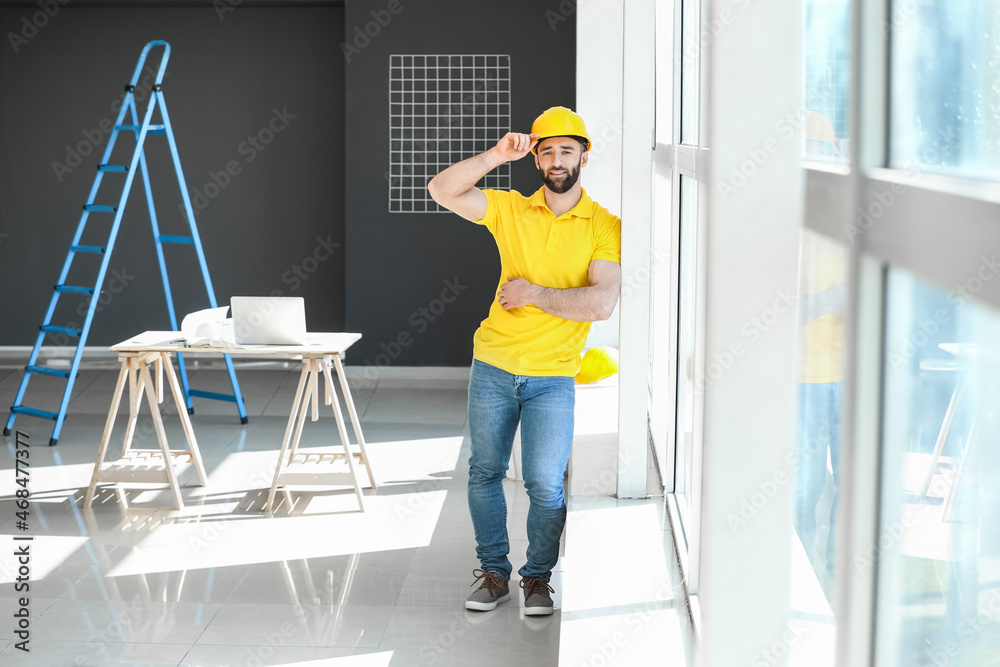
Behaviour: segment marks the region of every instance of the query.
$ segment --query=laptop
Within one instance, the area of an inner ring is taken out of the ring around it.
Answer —
[[[306,327],[303,297],[238,297],[234,296],[231,300],[235,343],[250,345],[304,345],[306,341]]]

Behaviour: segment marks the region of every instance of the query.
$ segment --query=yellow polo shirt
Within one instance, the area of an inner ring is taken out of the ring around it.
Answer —
[[[593,201],[584,191],[578,205],[557,218],[545,203],[543,187],[528,198],[515,191],[484,190],[488,203],[486,216],[477,223],[487,227],[496,239],[501,261],[501,274],[496,293],[509,276],[524,278],[533,284],[562,289],[589,286],[588,269],[591,261],[597,259],[620,262],[621,236],[620,219]],[[474,358],[516,375],[535,376],[574,376],[579,370],[580,356],[592,324],[567,320],[550,314],[533,305],[506,311],[494,299],[487,318],[483,320],[474,337]]]
[[[844,333],[842,315],[829,313],[812,320],[802,323],[799,337],[800,353],[800,366],[799,381],[809,383],[826,383],[841,382],[843,378],[843,347]],[[803,294],[821,294],[846,283],[847,251],[840,245],[810,233],[803,236],[801,255],[803,264],[801,289]]]

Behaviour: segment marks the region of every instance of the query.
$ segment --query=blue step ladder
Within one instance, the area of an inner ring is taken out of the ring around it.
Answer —
[[[141,172],[171,326],[175,331],[178,327],[163,251],[163,243],[193,246],[198,258],[210,305],[218,307],[183,173],[162,90],[162,82],[171,49],[167,41],[155,40],[145,44],[129,84],[125,86],[126,93],[96,175],[34,346],[3,432],[9,436],[17,415],[26,415],[55,421],[49,445],[57,445],[85,346],[137,167]],[[143,147],[147,135],[165,135],[172,158],[191,236],[160,234]],[[47,375],[65,379],[66,384],[58,410],[54,412],[25,406],[22,402],[32,375]],[[197,397],[235,402],[242,424],[249,422],[230,354],[224,356],[233,390],[233,395],[190,389],[183,356],[178,352],[177,357],[188,413],[194,413],[192,397]],[[79,338],[69,370],[36,365],[44,340],[50,333]],[[89,306],[82,329],[52,325],[52,318],[62,294],[81,294],[89,297]],[[164,50],[142,122],[138,121],[134,92],[148,54],[154,46],[163,46]],[[72,262],[78,253],[103,255],[101,265],[93,287],[66,284]],[[107,242],[102,246],[80,244],[91,213],[114,215]],[[124,173],[125,180],[117,205],[94,203],[103,178],[106,173]],[[108,164],[120,131],[135,133],[136,145],[128,165]],[[161,124],[151,123],[156,108],[160,110]],[[126,124],[126,114],[130,114],[130,123]]]

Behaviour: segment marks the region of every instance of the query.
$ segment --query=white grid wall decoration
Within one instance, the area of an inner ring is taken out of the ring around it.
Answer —
[[[811,52],[806,54],[805,79],[804,86],[806,98],[804,108],[821,114],[834,126],[835,136],[839,139],[846,139],[848,131],[847,118],[849,107],[848,91],[850,64],[849,60],[830,57],[827,52]]]
[[[390,55],[389,99],[390,138],[389,183],[389,212],[407,213],[447,211],[430,198],[425,185],[432,177],[450,165],[487,150],[510,130],[510,55],[396,55]],[[510,165],[506,163],[485,176],[477,185],[487,188],[510,189]]]

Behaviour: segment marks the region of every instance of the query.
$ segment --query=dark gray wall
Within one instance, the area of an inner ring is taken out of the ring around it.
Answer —
[[[551,105],[575,105],[575,16],[551,24],[552,16],[562,17],[559,0],[514,0],[503,2],[456,0],[399,0],[402,9],[345,65],[347,88],[347,213],[346,328],[365,335],[350,357],[351,364],[442,365],[467,366],[471,361],[473,332],[489,310],[499,275],[499,259],[494,240],[486,229],[448,213],[388,214],[388,187],[384,175],[388,168],[388,75],[390,54],[511,54],[512,128],[526,133],[536,115]],[[356,27],[362,28],[391,3],[386,0],[347,0],[345,34],[353,41]],[[541,183],[531,159],[512,164],[512,187],[525,193],[534,191]],[[457,280],[465,289],[432,321],[421,312],[441,296],[446,280]],[[409,345],[395,343],[401,335]]]
[[[219,303],[236,294],[265,295],[275,291],[306,298],[308,326],[315,331],[344,329],[344,59],[339,47],[344,31],[344,7],[261,7],[244,4],[220,17],[208,2],[201,6],[142,8],[64,6],[16,50],[6,36],[0,46],[0,345],[29,345],[33,342],[88,193],[106,138],[70,172],[56,174],[52,163],[66,163],[67,146],[88,148],[102,119],[113,119],[112,102],[119,98],[145,42],[164,38],[173,46],[163,90],[189,189],[204,192],[212,172],[221,173],[232,160],[240,170],[212,200],[194,200],[204,209],[196,216]],[[105,285],[104,306],[96,317],[88,345],[109,345],[142,330],[169,327],[141,183],[137,176]],[[162,233],[184,234],[186,226],[178,210],[180,198],[163,136],[151,136],[146,144]],[[167,246],[167,259],[179,314],[206,306],[207,300],[191,246]],[[260,152],[244,142],[270,123],[275,109],[295,116]],[[39,12],[34,5],[0,9],[0,35],[23,32],[22,18]],[[77,310],[83,299],[64,295],[53,323],[64,325],[83,321]],[[121,194],[122,175],[106,174],[97,202],[112,203]],[[92,214],[88,226],[90,242],[103,245],[110,218]],[[341,244],[326,261],[306,260],[320,247],[317,239]],[[86,255],[75,264],[92,285],[98,259]],[[127,159],[135,140],[123,133],[117,145],[118,163]],[[150,60],[156,67],[160,52],[158,48]]]

